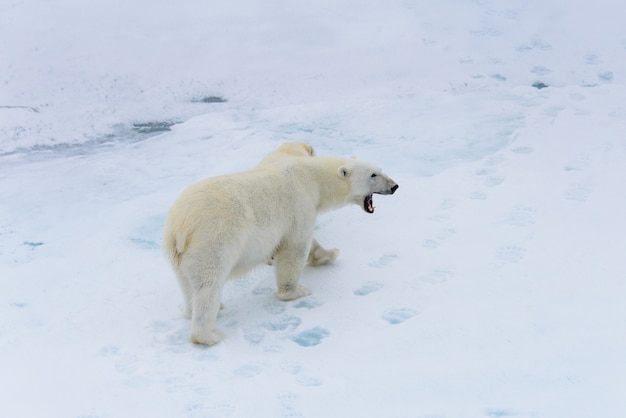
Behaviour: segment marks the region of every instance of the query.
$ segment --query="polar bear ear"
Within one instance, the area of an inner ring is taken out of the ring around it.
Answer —
[[[339,166],[338,173],[339,177],[346,178],[350,176],[351,172],[347,167],[343,166],[341,166],[340,168]]]

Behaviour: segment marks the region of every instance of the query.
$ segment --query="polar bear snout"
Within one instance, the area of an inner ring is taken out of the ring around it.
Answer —
[[[384,195],[394,194],[395,192],[399,187],[399,185],[395,183],[393,183],[393,184],[389,189],[385,189],[381,191],[377,191],[373,193]]]

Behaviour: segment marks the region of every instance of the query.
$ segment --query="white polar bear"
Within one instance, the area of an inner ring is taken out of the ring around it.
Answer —
[[[360,205],[366,212],[373,213],[372,194],[393,194],[399,186],[375,165],[359,160],[328,157],[310,158],[279,158],[276,162],[244,172],[209,178],[192,185],[183,192],[168,213],[165,225],[163,246],[176,274],[185,299],[187,316],[192,318],[191,342],[212,345],[222,340],[222,334],[215,327],[223,287],[228,278],[234,278],[267,261],[273,254],[277,285],[276,297],[281,300],[288,301],[309,295],[310,291],[298,283],[300,275],[309,254],[317,213],[352,204]]]
[[[277,149],[264,158],[256,167],[263,167],[282,160],[285,158],[298,157],[313,157],[315,154],[313,147],[309,144],[302,142],[295,141],[289,142],[283,144]],[[307,264],[311,266],[318,266],[334,262],[339,254],[338,248],[326,249],[321,246],[316,239],[312,239],[310,250],[307,260]],[[273,264],[273,254],[269,264]]]

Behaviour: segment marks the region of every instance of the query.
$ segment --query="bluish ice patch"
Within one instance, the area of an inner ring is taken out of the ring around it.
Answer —
[[[305,347],[309,347],[314,346],[320,344],[322,340],[330,335],[330,331],[320,327],[316,327],[302,332],[293,337],[292,336],[292,340],[299,345]]]
[[[354,291],[353,293],[358,296],[364,296],[381,289],[384,285],[378,282],[369,282]]]
[[[603,72],[598,74],[598,78],[603,81],[607,82],[612,81],[614,76],[613,72],[609,71],[605,72]]]
[[[394,325],[399,324],[414,316],[417,312],[415,310],[407,308],[401,308],[397,309],[393,309],[387,311],[382,314],[381,318],[390,324]]]
[[[308,298],[303,298],[294,303],[294,308],[298,308],[299,309],[301,308],[312,309],[320,306],[321,304],[319,301],[314,298],[310,297],[306,297]]]
[[[130,240],[133,244],[142,249],[151,250],[160,248],[160,246],[157,242],[150,240],[149,240],[142,238],[131,238]]]
[[[513,148],[511,151],[516,154],[529,154],[533,152],[533,148],[531,147],[525,146],[521,146],[519,147]]]
[[[163,226],[165,221],[165,214],[161,215],[157,215],[146,218],[142,224],[137,228],[135,230],[133,234],[130,238],[130,242],[142,249],[150,250],[159,249],[161,246]]]
[[[298,327],[301,323],[301,319],[295,316],[286,315],[274,320],[265,323],[261,326],[266,329],[270,331],[283,331],[289,329],[294,329]]]

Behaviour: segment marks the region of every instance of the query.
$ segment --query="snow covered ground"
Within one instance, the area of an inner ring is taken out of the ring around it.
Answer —
[[[310,1],[296,5],[287,1],[178,2],[152,1],[7,0],[0,7],[0,417],[618,417],[626,415],[626,258],[626,81],[626,5],[617,0],[578,4],[556,1]],[[208,349],[188,343],[189,322],[182,317],[182,301],[174,276],[159,249],[165,213],[184,187],[203,177],[248,169],[283,142],[296,140],[312,143],[319,155],[354,155],[378,164],[401,185],[395,196],[377,196],[374,216],[352,207],[320,216],[316,235],[322,244],[342,250],[335,265],[306,269],[301,280],[314,295],[286,304],[275,299],[272,268],[264,266],[226,287],[219,322],[226,341]]]

